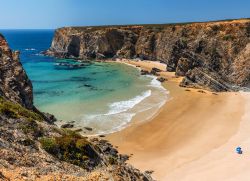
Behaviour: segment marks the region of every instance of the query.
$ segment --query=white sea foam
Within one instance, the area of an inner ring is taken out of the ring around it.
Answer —
[[[35,51],[37,49],[33,48],[27,48],[24,50],[29,51]]]
[[[162,86],[161,82],[158,81],[156,76],[150,75],[146,75],[146,76],[151,78],[152,79],[150,83],[150,87],[151,86],[165,90],[167,90]]]
[[[135,116],[135,113],[118,113],[120,114],[105,115],[101,114],[91,115],[85,115],[81,121],[77,123],[80,125],[83,125],[88,127],[92,127],[94,135],[107,134],[113,133],[121,130],[126,127],[131,120],[132,120],[133,116]]]
[[[34,55],[39,56],[45,56],[45,55],[41,53],[37,53]]]
[[[128,110],[132,108],[151,95],[151,90],[148,90],[142,93],[142,94],[135,97],[129,100],[117,102],[115,102],[109,105],[110,111],[106,114],[104,115],[109,115],[116,114],[127,111]]]
[[[83,125],[94,128],[92,134],[95,135],[108,134],[116,132],[121,130],[130,125],[131,120],[138,114],[142,114],[143,116],[142,121],[150,120],[154,116],[155,116],[159,109],[164,105],[167,100],[167,96],[169,92],[167,91],[157,79],[157,77],[151,75],[147,75],[151,80],[148,85],[148,90],[145,91],[131,99],[112,103],[108,105],[108,111],[105,113],[98,113],[94,114],[84,115],[79,123],[79,126]]]
[[[109,106],[109,110],[107,113],[103,114],[98,114],[84,115],[82,119],[79,123],[81,125],[89,126],[94,128],[93,132],[94,131],[96,130],[96,134],[103,134],[112,133],[120,130],[126,127],[128,124],[136,114],[136,112],[132,111],[131,111],[135,106],[139,104],[144,100],[151,95],[151,90],[147,90],[141,94],[129,100],[116,102],[110,104]]]

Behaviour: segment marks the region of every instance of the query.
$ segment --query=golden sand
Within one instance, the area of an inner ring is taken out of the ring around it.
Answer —
[[[119,132],[106,136],[111,143],[117,146],[120,152],[126,154],[132,154],[129,163],[142,170],[154,170],[153,177],[158,180],[227,180],[247,180],[250,176],[250,117],[246,110],[250,110],[250,95],[246,93],[220,93],[216,94],[206,91],[202,93],[195,89],[180,88],[178,85],[182,78],[176,78],[173,73],[167,72],[162,72],[161,75],[169,80],[162,84],[170,93],[170,99],[153,119],[138,124],[132,122],[131,126]],[[150,70],[153,66],[165,70],[165,65],[160,63],[148,61],[136,61],[122,60],[122,62],[141,67],[143,69]],[[237,146],[243,146],[243,154],[239,155],[234,152]],[[249,153],[244,152],[244,149],[248,149]]]

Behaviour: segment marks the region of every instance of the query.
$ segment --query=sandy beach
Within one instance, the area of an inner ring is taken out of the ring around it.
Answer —
[[[138,123],[134,120],[129,127],[119,132],[106,136],[111,143],[117,146],[120,152],[126,154],[132,154],[129,162],[139,169],[144,170],[153,170],[153,177],[157,180],[215,180],[248,180],[250,173],[248,166],[250,163],[250,138],[248,134],[250,131],[250,116],[248,112],[249,108],[250,96],[248,93],[233,92],[227,93],[214,93],[207,91],[202,92],[196,89],[192,89],[182,88],[178,85],[181,79],[174,76],[174,73],[166,72],[162,72],[161,76],[167,78],[167,81],[162,84],[170,92],[169,99],[155,117],[150,120]],[[165,71],[165,66],[159,62],[141,61],[136,61],[122,60],[126,63],[137,66],[143,69],[150,70],[153,66]],[[235,149],[237,146],[241,146],[243,150],[243,155],[236,154]]]

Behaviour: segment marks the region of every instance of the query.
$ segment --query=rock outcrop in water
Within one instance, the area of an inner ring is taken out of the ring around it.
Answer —
[[[32,89],[32,85],[24,71],[18,57],[18,53],[11,51],[4,37],[0,34],[0,115],[0,180],[39,180],[43,181],[50,180],[84,180],[88,181],[105,180],[116,180],[127,181],[138,180],[149,181],[153,179],[149,175],[141,173],[140,171],[125,163],[128,156],[118,154],[117,150],[109,143],[104,140],[86,138],[73,131],[66,129],[60,129],[52,123],[56,120],[52,115],[40,113],[33,105]]]
[[[61,57],[83,59],[128,58],[136,58],[153,60],[163,62],[167,64],[167,70],[176,72],[177,76],[185,76],[180,85],[187,87],[201,87],[215,91],[234,91],[239,89],[239,86],[248,86],[250,81],[250,19],[242,19],[240,20],[235,20],[215,22],[179,24],[160,25],[128,26],[85,27],[75,27],[61,28],[56,31],[51,47],[45,54]]]

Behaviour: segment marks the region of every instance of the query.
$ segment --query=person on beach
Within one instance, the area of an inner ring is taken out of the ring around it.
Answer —
[[[242,154],[243,153],[241,147],[237,147],[236,150],[236,151],[238,154]]]

